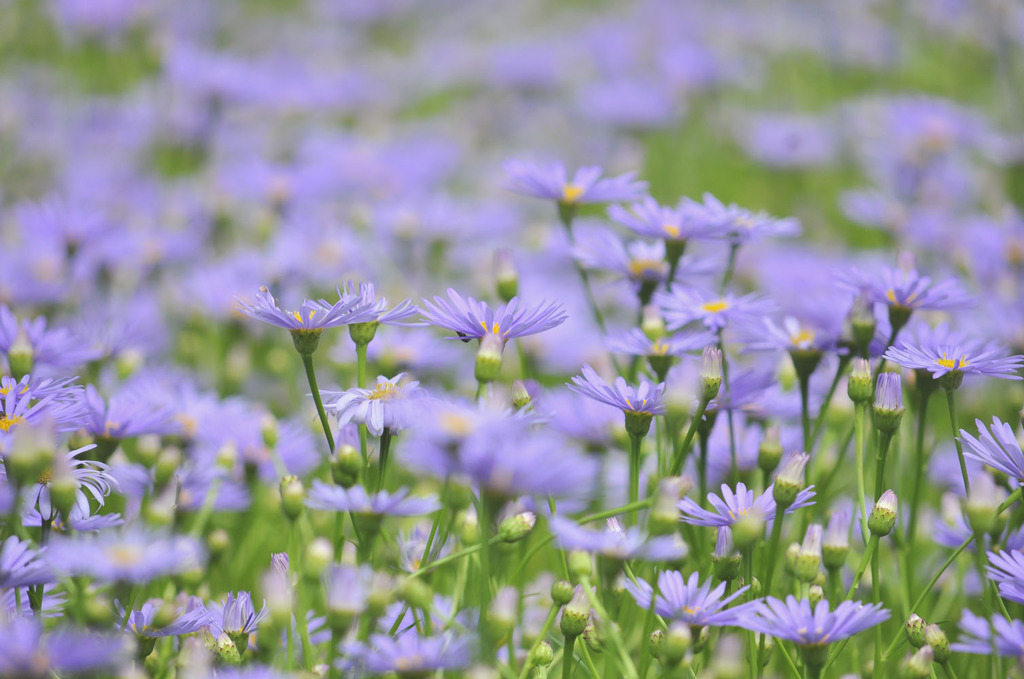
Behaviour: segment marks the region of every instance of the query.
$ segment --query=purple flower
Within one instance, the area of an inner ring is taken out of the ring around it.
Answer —
[[[99,353],[84,343],[81,338],[75,336],[65,328],[48,328],[46,318],[41,316],[31,320],[27,319],[20,322],[6,305],[0,305],[0,354],[9,354],[13,346],[17,348],[19,340],[23,345],[23,350],[29,352],[31,357],[32,371],[38,373],[40,368],[70,368],[81,365],[98,357]]]
[[[339,304],[346,304],[358,302],[369,307],[372,312],[377,317],[364,321],[392,325],[416,325],[401,322],[416,314],[417,310],[410,300],[404,300],[393,308],[387,310],[387,300],[382,297],[377,299],[373,283],[369,282],[360,283],[357,290],[354,282],[348,282],[338,289],[339,299]]]
[[[826,328],[819,325],[803,322],[792,316],[786,316],[781,326],[771,319],[765,319],[762,328],[752,327],[750,331],[759,330],[757,336],[753,335],[747,343],[747,348],[753,350],[812,351],[830,351],[836,348],[839,333],[833,328]]]
[[[87,419],[84,428],[96,437],[106,439],[124,439],[146,434],[175,434],[181,430],[181,425],[172,411],[158,403],[140,388],[132,387],[123,388],[106,402],[92,384],[86,386],[80,400]]]
[[[160,628],[154,627],[154,620],[164,601],[160,599],[154,599],[143,604],[141,609],[133,610],[129,616],[125,628],[129,629],[139,637],[158,638],[169,636],[177,636],[197,632],[211,624],[210,613],[203,607],[198,607],[188,611],[179,611],[179,615],[169,624]],[[123,617],[124,611],[119,609],[119,615]]]
[[[675,561],[685,558],[689,548],[676,536],[649,537],[636,527],[624,529],[617,519],[608,519],[605,531],[594,531],[583,528],[573,521],[559,516],[551,517],[549,527],[559,547],[564,550],[581,550],[595,553],[607,558],[620,561],[639,559],[655,562],[662,561]]]
[[[1003,423],[998,417],[994,417],[988,430],[980,419],[975,420],[980,437],[976,439],[965,430],[960,429],[961,441],[966,444],[964,455],[996,469],[1019,481],[1024,482],[1024,454],[1012,427],[1007,423]]]
[[[418,387],[419,382],[412,381],[400,386],[399,382],[405,377],[405,373],[401,373],[390,379],[378,375],[376,387],[372,389],[351,389],[344,392],[322,392],[325,408],[336,416],[340,426],[352,421],[366,425],[369,432],[378,437],[386,427],[393,433],[405,428],[409,409],[421,391]]]
[[[449,301],[437,296],[432,302],[424,300],[421,314],[429,324],[455,331],[458,335],[450,339],[482,338],[487,335],[495,336],[506,342],[510,339],[543,332],[563,323],[568,316],[560,305],[556,303],[543,303],[538,307],[529,310],[518,307],[517,297],[493,310],[484,302],[470,297],[464,298],[453,289],[448,289]]]
[[[656,293],[653,302],[660,307],[664,315],[669,330],[678,329],[692,322],[699,321],[709,330],[716,332],[722,329],[730,322],[748,322],[752,319],[775,310],[774,303],[755,294],[737,296],[730,293],[720,294],[690,288],[674,287],[669,291]]]
[[[972,374],[1014,380],[1022,379],[1016,372],[1024,365],[1024,355],[1006,356],[1007,350],[995,342],[984,343],[980,341],[965,339],[958,333],[939,333],[931,341],[910,343],[900,339],[885,352],[884,358],[906,368],[931,371],[933,378],[938,379],[949,373]]]
[[[715,236],[726,239],[735,244],[739,244],[763,237],[774,236],[794,236],[800,234],[800,224],[795,218],[777,218],[763,212],[754,212],[733,204],[726,205],[707,192],[703,197],[703,204],[690,200],[686,202],[685,208],[690,214],[692,220],[711,230]]]
[[[638,289],[645,284],[652,288],[666,282],[670,268],[665,252],[665,244],[660,241],[653,243],[634,241],[624,245],[619,237],[608,229],[595,229],[586,231],[576,237],[576,244],[572,249],[572,254],[585,268],[613,272],[632,282]]]
[[[544,166],[515,161],[506,164],[509,177],[506,187],[512,192],[527,196],[552,200],[565,205],[639,200],[647,190],[647,182],[635,181],[635,173],[630,173],[614,178],[601,178],[602,168],[595,166],[580,167],[570,180],[564,166],[560,162]]]
[[[599,376],[589,365],[585,364],[582,369],[582,376],[573,377],[569,389],[616,408],[627,414],[640,414],[659,415],[665,412],[666,407],[662,400],[665,389],[663,382],[656,385],[644,380],[637,389],[629,386],[623,377],[618,377],[613,388]]]
[[[685,242],[691,239],[706,239],[715,233],[714,226],[696,219],[691,204],[682,199],[675,208],[659,205],[653,198],[647,197],[643,201],[631,205],[627,208],[615,205],[608,208],[608,217],[641,236],[660,239],[671,242]]]
[[[222,632],[227,634],[233,638],[247,637],[255,632],[260,622],[268,616],[265,604],[256,612],[250,593],[245,591],[229,592],[221,603],[210,605],[209,614],[210,630],[214,637],[218,637]]]
[[[857,294],[864,294],[870,301],[905,310],[946,310],[962,308],[969,302],[969,297],[962,289],[956,279],[951,278],[934,284],[929,277],[919,275],[916,270],[906,270],[899,268],[884,268],[877,272],[869,273],[855,269],[839,280],[840,286]]]
[[[358,514],[385,516],[414,516],[432,513],[442,506],[434,497],[408,498],[409,490],[404,488],[392,493],[382,491],[370,496],[362,486],[354,486],[348,489],[328,484],[315,480],[306,502],[307,506],[315,509],[337,511],[346,511]]]
[[[238,299],[238,310],[250,317],[295,332],[320,333],[323,329],[351,324],[378,320],[382,309],[379,304],[365,298],[362,294],[342,295],[338,302],[332,304],[324,300],[304,300],[298,311],[282,311],[266,287],[260,287],[257,293],[255,305],[250,305]]]
[[[712,590],[710,577],[701,585],[698,572],[694,572],[686,580],[680,571],[666,571],[658,575],[658,594],[654,598],[654,609],[656,613],[668,619],[681,621],[693,627],[737,625],[740,617],[752,604],[748,604],[725,611],[728,605],[746,591],[750,586],[742,587],[723,599],[727,584],[723,582]],[[627,581],[625,587],[640,607],[645,610],[651,608],[652,586],[641,578],[635,582]]]
[[[1000,615],[995,615],[990,621],[974,614],[970,610],[964,608],[959,626],[962,634],[958,642],[951,644],[950,648],[955,651],[989,656],[994,652],[1000,655],[1024,658],[1024,621],[1007,619]]]
[[[748,514],[758,514],[766,521],[774,520],[777,508],[773,495],[773,486],[769,486],[761,495],[754,498],[754,490],[748,490],[744,483],[738,482],[735,493],[728,485],[722,484],[721,489],[722,493],[721,497],[709,492],[707,496],[708,503],[717,511],[709,511],[702,508],[692,499],[685,497],[680,501],[678,507],[684,515],[682,521],[691,525],[710,526],[731,526]],[[793,505],[787,508],[785,513],[790,514],[796,509],[813,504],[815,493],[811,485],[799,492]]]
[[[0,590],[36,585],[54,582],[55,578],[47,563],[39,557],[39,553],[31,549],[29,542],[20,540],[17,536],[10,536],[0,546]]]
[[[773,597],[753,602],[749,608],[745,608],[736,625],[743,628],[791,641],[799,646],[820,646],[843,640],[887,620],[890,616],[889,611],[882,608],[880,603],[868,605],[852,601],[842,601],[834,610],[830,610],[830,602],[823,600],[819,601],[812,610],[810,602],[806,599],[799,601],[791,594],[784,602]]]
[[[1020,603],[1024,603],[1024,552],[1017,550],[1009,550],[1000,552],[987,552],[989,564],[986,570],[990,579],[997,583],[1000,596],[1006,599]]]
[[[70,674],[115,674],[130,659],[130,649],[124,637],[91,633],[68,629],[57,629],[44,635],[41,621],[35,618],[19,617],[0,625],[0,675],[11,677],[41,677],[54,673],[59,675]]]
[[[148,582],[159,577],[183,572],[201,566],[205,556],[201,545],[192,538],[180,536],[164,536],[139,530],[133,530],[122,534],[106,533],[95,537],[55,538],[47,548],[45,558],[52,568],[68,575],[83,575],[92,577],[101,582],[118,582],[139,583]]]
[[[92,513],[90,502],[95,502],[98,507],[103,507],[107,496],[114,491],[120,491],[119,485],[106,464],[88,459],[79,459],[80,455],[95,448],[94,443],[69,452],[56,452],[55,455],[61,455],[64,459],[56,459],[54,465],[63,465],[62,475],[69,476],[75,482],[75,499],[68,516],[63,518],[69,522],[76,522],[88,518]],[[38,510],[40,517],[47,520],[55,519],[57,512],[51,501],[50,488],[54,473],[52,468],[45,472],[33,487],[27,492],[26,510]]]
[[[420,675],[433,673],[438,670],[457,670],[469,665],[472,647],[470,639],[447,633],[434,637],[421,636],[414,628],[396,638],[381,634],[373,635],[368,643],[356,642],[344,645],[344,658],[337,665],[344,670],[357,670],[364,675],[380,675],[392,672],[401,675]]]
[[[716,341],[714,335],[705,331],[681,332],[652,340],[638,328],[633,328],[625,333],[608,339],[607,346],[610,351],[637,356],[672,356],[677,357],[689,352],[699,351]]]
[[[30,425],[36,424],[44,420],[50,420],[55,424],[58,431],[69,431],[81,427],[84,423],[83,409],[80,398],[81,388],[76,386],[69,386],[74,378],[34,380],[29,374],[17,380],[7,376],[0,377],[0,443],[6,438],[6,434],[18,425],[26,423]]]

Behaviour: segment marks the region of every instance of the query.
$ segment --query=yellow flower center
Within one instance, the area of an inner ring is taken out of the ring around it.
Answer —
[[[791,342],[798,347],[808,345],[813,343],[816,336],[814,330],[800,329],[799,331],[791,335]]]
[[[106,421],[105,423],[103,436],[107,438],[113,438],[114,436],[113,432],[120,427],[120,424],[115,422],[110,421]]]
[[[292,313],[298,322],[302,323],[304,321],[299,311],[293,311]],[[313,317],[316,312],[315,310],[310,310],[309,315],[309,321],[311,322]]]
[[[111,547],[107,550],[107,554],[111,561],[117,565],[122,566],[132,566],[141,562],[144,557],[143,550],[136,546],[122,545],[116,545]]]
[[[11,417],[5,415],[0,417],[0,431],[8,432],[17,424],[23,423],[26,419],[22,416],[18,415]]]
[[[906,307],[912,304],[918,296],[917,293],[912,293],[906,297],[906,299],[902,302],[897,301],[895,290],[891,288],[886,291],[886,296],[890,303],[897,306],[902,306]]]
[[[379,384],[368,394],[367,398],[373,400],[389,400],[393,397],[398,394],[399,390],[398,386],[389,382],[377,383]]]
[[[194,438],[197,432],[198,427],[198,423],[196,419],[187,413],[179,413],[173,418],[181,424],[184,435],[188,438]]]
[[[651,345],[650,350],[650,354],[660,356],[664,356],[668,354],[669,346],[658,339]]]
[[[663,224],[662,227],[664,232],[669,236],[673,238],[678,238],[681,232],[680,227],[675,225],[669,224]]]
[[[498,322],[494,322],[489,331],[486,322],[482,321],[480,323],[485,332],[489,332],[495,335],[500,335],[500,326]]]
[[[662,260],[648,259],[635,259],[630,262],[628,267],[631,277],[636,278],[644,278],[650,274],[657,274],[664,268],[665,264]]]
[[[465,436],[469,434],[471,430],[471,424],[467,417],[451,412],[446,412],[441,415],[440,422],[442,428],[449,434],[455,436]]]
[[[52,480],[52,467],[48,467],[40,473],[37,479],[37,484],[44,485],[48,483]]]
[[[585,191],[584,187],[577,184],[570,183],[565,185],[562,190],[562,203],[576,203]]]
[[[944,352],[942,358],[936,359],[937,364],[943,367],[951,370],[958,367],[955,357],[950,360]],[[959,362],[959,369],[970,365],[969,361],[966,359],[966,355],[963,355]]]
[[[730,307],[730,303],[726,300],[722,299],[717,301],[707,302],[701,305],[700,309],[706,312],[713,313],[718,313],[726,310]]]

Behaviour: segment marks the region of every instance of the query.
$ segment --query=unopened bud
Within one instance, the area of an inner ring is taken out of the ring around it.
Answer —
[[[924,631],[927,625],[926,621],[916,614],[912,614],[904,624],[904,631],[909,644],[915,648],[920,648],[925,644]]]
[[[995,533],[1003,524],[1003,519],[997,515],[999,505],[1006,497],[1005,490],[997,486],[988,474],[980,474],[971,480],[970,492],[964,505],[964,509],[968,523],[974,532],[980,535]]]
[[[849,536],[851,527],[849,514],[844,511],[836,511],[831,516],[823,537],[822,546],[822,558],[825,568],[831,571],[841,568],[844,564],[850,549]]]
[[[645,336],[653,343],[665,336],[667,332],[666,325],[660,309],[657,305],[648,305],[643,307],[640,327]]]
[[[334,557],[334,549],[330,541],[322,537],[318,537],[311,541],[305,550],[303,564],[303,573],[307,579],[314,580],[318,579],[321,575],[332,562]]]
[[[586,627],[590,617],[590,605],[582,585],[576,587],[573,597],[570,602],[563,607],[560,624],[560,628],[564,636],[568,638],[575,638],[582,634]]]
[[[783,449],[780,438],[780,429],[776,426],[771,426],[766,429],[759,445],[758,454],[758,466],[762,471],[770,473],[774,471],[778,465],[783,455]]]
[[[882,494],[869,515],[868,522],[868,527],[872,534],[881,537],[888,535],[892,530],[897,517],[897,497],[892,490],[887,490]]]
[[[824,591],[821,585],[817,584],[809,586],[808,593],[808,599],[812,606],[812,607],[824,599]]]
[[[704,401],[710,401],[716,397],[720,389],[723,377],[723,358],[722,351],[714,345],[708,345],[703,350],[699,374],[702,384],[702,397]]]
[[[337,449],[336,455],[331,461],[331,468],[332,480],[338,485],[347,489],[357,484],[363,467],[361,455],[355,447],[347,444],[342,444]]]
[[[569,572],[572,577],[577,580],[587,579],[591,576],[593,568],[592,560],[590,556],[587,552],[575,550],[568,553],[567,558]]]
[[[900,675],[901,679],[925,679],[931,676],[934,652],[931,646],[924,645],[911,656],[906,661],[900,668]]]
[[[735,550],[733,542],[731,529],[727,526],[723,526],[718,529],[716,540],[716,546],[711,558],[715,575],[720,580],[728,582],[738,577],[742,561],[740,553]]]
[[[822,535],[822,527],[818,524],[813,524],[808,527],[802,544],[796,556],[794,563],[794,569],[796,577],[803,582],[811,583],[818,575],[822,557],[821,545]]]
[[[430,586],[424,582],[422,578],[406,578],[400,585],[398,595],[407,603],[411,606],[423,610],[429,610],[433,603],[433,592]]]
[[[924,642],[933,649],[933,660],[943,666],[950,658],[950,644],[946,635],[939,626],[933,623],[926,626],[924,630]]]
[[[680,622],[673,622],[668,629],[665,635],[664,640],[661,646],[661,657],[663,662],[668,665],[674,665],[680,662],[691,648],[693,644],[693,640],[692,633],[688,625]]]
[[[302,512],[306,495],[304,487],[301,481],[297,476],[291,475],[287,475],[281,479],[280,485],[281,505],[281,509],[287,518],[294,521]]]
[[[175,446],[168,446],[162,450],[157,459],[154,469],[154,482],[157,487],[162,487],[168,483],[172,477],[182,465],[183,457],[181,449]]]
[[[491,333],[486,333],[481,339],[476,358],[474,375],[478,382],[484,384],[492,382],[498,378],[501,372],[502,364],[502,353],[505,341],[498,335]]]
[[[903,407],[901,378],[899,373],[884,372],[879,375],[875,393],[873,412],[875,428],[884,434],[894,434],[899,428],[905,408]]]
[[[847,392],[851,401],[857,404],[867,403],[871,401],[874,395],[874,390],[872,382],[872,371],[871,366],[868,360],[863,358],[854,358],[852,369],[847,382]]]
[[[559,606],[563,606],[571,600],[574,593],[574,588],[572,584],[564,580],[557,580],[552,584],[551,591],[551,596],[554,603]]]
[[[520,380],[513,381],[512,394],[513,407],[517,410],[522,410],[531,404],[532,398],[525,383]]]
[[[773,496],[778,507],[784,510],[790,507],[795,502],[798,495],[805,487],[805,469],[810,457],[805,453],[795,453],[789,457],[776,476],[773,491]]]
[[[527,511],[516,514],[505,519],[500,525],[498,529],[498,537],[504,542],[509,543],[513,543],[523,539],[531,532],[536,522],[536,515],[532,512]]]
[[[536,667],[547,667],[553,662],[554,656],[553,647],[546,641],[542,641],[531,649],[528,658],[528,665]]]
[[[849,315],[850,325],[854,344],[864,355],[874,336],[877,324],[870,302],[864,296],[860,295],[855,299]]]
[[[34,366],[34,351],[32,346],[23,330],[20,330],[15,337],[14,341],[10,345],[8,351],[8,364],[14,379],[19,381],[26,375],[32,373]]]
[[[508,302],[518,294],[518,275],[510,249],[502,248],[495,251],[494,264],[496,290],[499,296],[504,302]]]

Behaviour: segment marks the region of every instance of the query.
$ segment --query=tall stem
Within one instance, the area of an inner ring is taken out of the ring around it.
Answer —
[[[479,624],[480,650],[481,658],[487,658],[493,650],[490,646],[489,629],[487,618],[490,602],[490,579],[491,571],[489,549],[488,543],[490,539],[491,527],[491,499],[487,496],[486,491],[481,490],[479,506],[480,556],[479,590],[480,602]]]
[[[866,404],[858,403],[855,407],[855,439],[858,503],[860,507],[860,516],[862,540],[866,542],[870,534],[867,523],[868,515],[866,505],[866,488],[864,470],[865,427],[866,409]]]
[[[809,390],[810,372],[799,374],[799,387],[801,403],[801,417],[803,440],[803,448],[804,452],[810,453],[810,446],[811,426],[809,414]]]
[[[366,386],[367,356],[367,344],[361,343],[356,343],[357,367],[357,387],[364,390]],[[365,424],[358,424],[359,441],[361,458],[363,462],[364,483],[369,483],[368,474],[369,462],[367,436],[367,429]]]
[[[379,473],[377,481],[377,491],[379,492],[383,488],[386,472],[390,447],[392,439],[392,434],[389,427],[384,427],[380,436],[379,449]]]
[[[629,434],[630,441],[629,480],[629,503],[632,504],[638,502],[639,496],[640,459],[643,437],[638,434]],[[638,512],[635,508],[630,511],[628,520],[630,525],[637,525],[638,521]]]
[[[965,492],[968,497],[970,496],[970,485],[968,475],[962,444],[959,437],[959,430],[957,414],[955,403],[955,390],[946,390],[947,404],[954,441],[958,456]]]
[[[301,354],[304,367],[308,382],[321,424],[331,453],[333,454],[335,449],[335,443],[322,401],[314,370],[312,358],[312,354]]]
[[[705,413],[709,401],[702,398],[695,413],[682,442],[674,456],[670,472],[672,476],[677,476],[681,473],[685,458],[690,449],[694,435],[695,435]]]
[[[562,679],[571,679],[571,675],[574,662],[574,648],[576,636],[564,636],[564,645],[562,661]]]
[[[881,433],[878,450],[876,454],[876,467],[874,491],[874,499],[876,504],[884,490],[884,484],[885,468],[888,452],[892,439],[892,434],[885,433]]]

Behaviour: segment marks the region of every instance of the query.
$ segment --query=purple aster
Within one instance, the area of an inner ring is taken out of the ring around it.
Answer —
[[[76,488],[74,503],[66,520],[72,522],[88,518],[92,513],[90,502],[95,502],[98,507],[104,507],[105,499],[111,492],[120,491],[119,485],[106,464],[88,459],[78,459],[82,454],[95,448],[94,443],[69,452],[56,452],[55,455],[63,455],[63,460],[54,460],[54,465],[61,465],[65,468],[60,473],[73,479]],[[52,467],[43,472],[38,481],[27,493],[25,510],[37,510],[42,518],[49,520],[56,518],[57,512],[51,501],[50,487],[54,474]]]
[[[775,307],[774,303],[756,294],[737,296],[730,293],[720,294],[696,289],[673,286],[670,291],[655,293],[654,302],[663,312],[669,330],[678,329],[692,322],[698,321],[709,330],[717,332],[731,322],[748,322],[755,318],[774,311]]]
[[[80,397],[82,388],[70,385],[74,378],[34,380],[29,374],[18,380],[6,376],[0,377],[0,444],[4,441],[6,436],[15,426],[25,423],[32,425],[48,420],[54,423],[58,431],[72,431],[84,425],[84,415]]]
[[[357,566],[337,564],[331,566],[324,574],[323,579],[325,591],[325,603],[329,614],[341,614],[345,616],[356,616],[366,610],[368,604],[368,600],[378,576],[368,564]]]
[[[628,331],[607,340],[607,348],[611,351],[635,356],[660,357],[668,356],[677,357],[689,352],[701,351],[705,346],[715,343],[716,339],[712,333],[705,331],[692,331],[680,332],[651,340],[640,328],[633,328]]]
[[[681,560],[688,554],[688,548],[677,535],[656,537],[650,537],[637,527],[623,528],[617,519],[613,518],[608,520],[604,531],[589,530],[564,517],[556,516],[551,518],[549,528],[555,537],[556,543],[562,550],[581,550],[594,553],[606,558],[619,561],[641,559],[654,562]]]
[[[935,284],[929,277],[919,275],[917,271],[912,269],[908,271],[900,268],[886,268],[870,273],[855,269],[839,280],[840,286],[857,294],[864,294],[869,301],[904,310],[948,310],[962,308],[969,303],[970,298],[962,289],[956,279],[951,278]]]
[[[379,319],[383,306],[376,302],[365,298],[362,294],[350,294],[342,295],[339,289],[339,301],[332,304],[324,300],[304,300],[298,311],[282,311],[266,287],[260,287],[257,293],[255,305],[250,305],[238,299],[238,310],[250,317],[293,332],[306,333],[320,333],[323,329],[356,323],[371,322]]]
[[[162,599],[154,599],[144,603],[140,609],[133,610],[128,617],[126,628],[130,630],[138,637],[153,638],[160,638],[168,636],[177,636],[197,632],[211,624],[209,612],[201,606],[188,611],[179,611],[177,617],[169,624],[160,628],[154,627],[154,620],[164,603]],[[118,613],[123,619],[124,611],[119,607]]]
[[[677,620],[695,627],[736,625],[738,619],[751,604],[725,610],[729,604],[744,593],[750,586],[744,586],[725,598],[726,583],[722,582],[715,589],[711,588],[711,578],[700,585],[698,572],[694,572],[686,580],[680,571],[665,571],[658,575],[658,594],[654,598],[654,611],[666,619]],[[651,604],[652,586],[647,582],[639,578],[636,582],[627,581],[625,587],[642,609],[648,610]]]
[[[365,424],[369,432],[378,437],[386,427],[393,433],[405,428],[408,417],[408,412],[421,392],[418,381],[411,381],[404,384],[398,384],[405,377],[405,373],[401,373],[390,379],[378,375],[376,386],[372,389],[353,388],[343,392],[321,391],[325,408],[336,416],[340,426],[352,421],[361,424]]]
[[[733,204],[726,205],[707,192],[703,197],[703,204],[689,199],[684,206],[693,221],[710,230],[717,237],[726,239],[735,244],[739,244],[763,237],[772,236],[795,236],[801,232],[799,221],[793,218],[777,218],[763,212],[754,212]]]
[[[16,536],[10,536],[0,546],[0,590],[54,582],[55,578],[48,564],[43,560],[39,558],[39,553],[31,549],[30,542],[22,541]]]
[[[540,333],[562,324],[568,316],[560,305],[556,303],[544,303],[533,309],[520,309],[517,297],[493,310],[484,302],[470,297],[464,298],[453,289],[448,289],[448,300],[435,296],[433,302],[424,300],[421,313],[428,324],[455,331],[457,336],[449,339],[481,339],[488,335],[499,337],[503,344],[510,339]]]
[[[638,414],[659,415],[665,412],[666,406],[662,401],[665,389],[664,382],[656,385],[644,380],[637,389],[629,386],[621,376],[615,380],[614,388],[602,379],[589,365],[585,364],[582,369],[582,376],[573,377],[569,389],[616,408],[627,414]]]
[[[685,242],[691,239],[705,239],[711,237],[715,232],[713,225],[695,219],[691,204],[682,199],[675,208],[659,205],[653,198],[647,197],[642,201],[626,207],[615,205],[608,208],[608,217],[641,236],[660,239],[670,242]]]
[[[636,181],[634,172],[614,178],[601,178],[602,168],[595,166],[580,167],[570,181],[565,167],[560,162],[544,166],[515,161],[511,161],[506,166],[509,177],[505,187],[510,191],[522,195],[552,200],[565,205],[639,200],[647,190],[646,182]]]
[[[355,670],[364,675],[380,675],[393,672],[399,675],[413,675],[420,676],[440,670],[455,670],[467,667],[471,659],[472,645],[470,639],[447,633],[431,637],[421,636],[414,628],[396,638],[381,634],[373,635],[367,643],[354,642],[343,647],[344,655],[338,666],[344,670]]]
[[[964,608],[959,625],[962,634],[958,642],[951,644],[950,648],[955,651],[989,656],[994,652],[1000,655],[1024,659],[1024,621],[1007,619],[1000,615],[994,615],[991,621],[976,615]]]
[[[27,351],[31,357],[32,372],[39,372],[39,368],[73,368],[99,357],[100,353],[89,346],[65,328],[48,328],[46,318],[41,316],[30,320],[26,319],[20,322],[6,305],[0,305],[0,354],[9,354],[12,349],[20,346],[22,351]]]
[[[375,317],[363,322],[378,323],[392,325],[418,325],[414,323],[405,323],[401,322],[418,313],[415,307],[407,298],[389,310],[387,301],[384,297],[376,298],[374,284],[370,282],[360,282],[357,289],[355,283],[350,281],[344,284],[338,290],[340,300],[339,304],[346,304],[354,302],[360,302],[368,307]]]
[[[1000,596],[1006,599],[1020,603],[1024,603],[1024,552],[1017,550],[1009,550],[1000,552],[987,552],[989,564],[986,570],[990,579],[997,583]]]
[[[736,625],[749,630],[791,641],[799,646],[822,646],[851,637],[860,632],[883,622],[890,617],[889,611],[882,608],[880,603],[868,605],[852,601],[842,601],[833,611],[829,602],[824,600],[818,601],[813,610],[808,600],[798,600],[790,594],[784,602],[773,597],[752,602],[752,606],[745,608]]]
[[[222,602],[214,604],[209,607],[209,622],[210,630],[214,637],[219,637],[221,633],[226,633],[234,639],[241,637],[247,637],[255,632],[260,622],[268,616],[265,604],[256,612],[250,593],[245,591],[229,592]]]
[[[43,677],[52,674],[105,674],[116,675],[130,659],[131,650],[125,637],[84,632],[70,629],[59,629],[43,634],[41,621],[34,618],[19,617],[0,625],[0,675],[8,677]]]
[[[964,455],[996,469],[1019,481],[1024,483],[1024,454],[1012,427],[1007,423],[1002,422],[998,417],[993,417],[991,426],[987,429],[981,420],[977,418],[976,423],[979,433],[979,438],[975,438],[965,430],[960,430],[960,439],[965,444]]]
[[[840,335],[836,328],[826,328],[816,324],[804,322],[788,315],[779,326],[773,319],[765,319],[760,333],[747,342],[747,347],[752,350],[815,351],[830,351],[835,349]]]
[[[120,582],[139,583],[201,567],[205,556],[201,545],[194,539],[181,536],[166,536],[134,529],[121,534],[105,533],[94,537],[54,538],[45,554],[46,561],[56,570],[69,575],[83,575],[92,577],[101,582]]]
[[[100,439],[117,440],[147,434],[158,434],[162,435],[175,434],[181,431],[181,423],[170,409],[156,402],[152,395],[138,385],[125,387],[115,394],[106,402],[93,385],[89,384],[81,394],[81,403],[86,413],[86,422],[83,429]]]
[[[1007,350],[996,342],[983,343],[977,340],[966,339],[958,333],[946,333],[939,331],[929,341],[923,342],[919,339],[914,344],[901,339],[886,351],[883,358],[906,368],[929,371],[936,380],[950,373],[979,375],[1014,380],[1022,379],[1017,373],[1024,364],[1024,355],[1006,356]]]
[[[634,241],[624,245],[619,237],[608,229],[588,229],[576,237],[571,253],[585,268],[613,272],[633,283],[636,289],[643,291],[646,285],[648,297],[654,288],[667,280],[670,269],[666,256],[665,244],[660,241],[650,243]]]
[[[306,504],[313,509],[336,511],[346,511],[358,514],[385,516],[414,516],[432,513],[442,507],[435,497],[408,498],[408,489],[404,488],[392,493],[384,491],[371,495],[361,486],[354,486],[347,489],[314,480]]]
[[[721,485],[722,497],[709,493],[707,497],[708,502],[716,511],[705,510],[690,498],[684,497],[679,503],[678,507],[683,514],[682,521],[691,525],[710,526],[731,526],[748,514],[759,514],[766,522],[774,519],[777,507],[773,495],[773,485],[768,487],[763,493],[755,498],[753,490],[748,490],[744,483],[738,482],[735,493],[726,483]],[[815,493],[811,485],[799,492],[793,505],[787,508],[785,513],[790,514],[796,509],[813,504]]]

